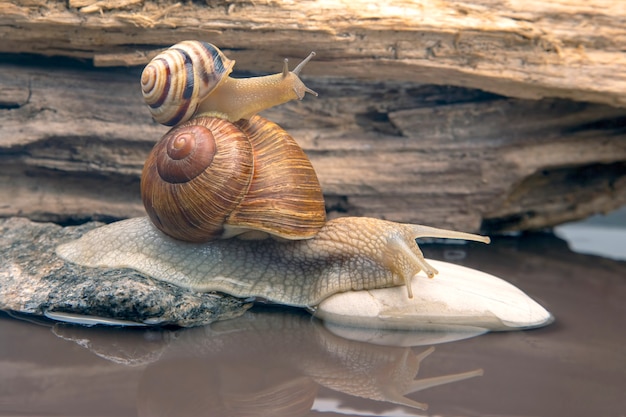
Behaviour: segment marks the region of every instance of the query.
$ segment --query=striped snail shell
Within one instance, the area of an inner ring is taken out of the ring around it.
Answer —
[[[173,46],[156,56],[144,69],[141,76],[141,86],[143,97],[154,119],[161,124],[172,126],[190,119],[197,109],[199,103],[211,93],[231,72],[236,61],[228,59],[216,46],[205,42],[195,41],[183,41]]]
[[[295,140],[279,126],[259,116],[233,123],[220,118],[199,116],[170,130],[155,146],[147,159],[142,173],[141,192],[145,208],[154,225],[167,235],[179,240],[198,242],[235,236],[256,239],[271,236],[287,239],[305,239],[314,236],[325,223],[325,207],[320,185],[310,162]]]

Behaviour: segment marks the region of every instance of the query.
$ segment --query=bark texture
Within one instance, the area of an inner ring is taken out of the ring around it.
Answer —
[[[338,76],[380,81],[407,80],[431,84],[456,85],[482,89],[514,97],[534,98],[554,96],[625,106],[626,102],[626,74],[623,70],[626,60],[626,5],[620,1],[593,0],[515,1],[476,0],[466,1],[438,0],[396,0],[388,2],[327,0],[284,1],[210,0],[203,2],[178,2],[170,0],[75,0],[63,1],[30,0],[0,2],[0,51],[68,56],[92,59],[97,66],[143,65],[155,51],[184,39],[200,39],[210,41],[224,48],[229,56],[237,60],[239,71],[273,71],[284,57],[302,56],[315,49],[320,57],[306,70],[309,75]]]
[[[160,49],[183,39],[203,39],[221,46],[228,56],[237,60],[235,76],[279,71],[284,56],[295,61],[315,49],[318,56],[304,69],[303,80],[321,95],[266,111],[263,115],[284,126],[307,151],[320,177],[330,215],[364,215],[471,231],[497,231],[541,228],[611,210],[626,203],[626,11],[621,2],[592,1],[518,2],[399,1],[376,4],[333,1],[272,2],[208,1],[204,4],[126,0],[51,2],[32,0],[25,2],[0,2],[0,52],[5,52],[0,63],[0,216],[22,215],[33,219],[69,223],[93,219],[110,220],[144,214],[139,197],[139,176],[144,159],[155,141],[168,129],[153,123],[142,103],[138,83],[141,66]],[[72,59],[45,58],[41,55],[67,57]]]

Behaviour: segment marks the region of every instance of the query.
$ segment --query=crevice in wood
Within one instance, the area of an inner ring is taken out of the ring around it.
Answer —
[[[580,219],[582,214],[605,212],[603,207],[607,199],[616,201],[617,205],[626,204],[626,161],[609,164],[599,164],[577,165],[541,170],[527,177],[508,193],[497,213],[488,213],[481,226],[484,232],[498,232],[518,230],[540,229],[545,227],[545,219],[549,218],[552,223],[557,224]]]

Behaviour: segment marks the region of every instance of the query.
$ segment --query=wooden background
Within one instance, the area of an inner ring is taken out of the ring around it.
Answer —
[[[149,148],[168,129],[153,122],[142,104],[138,84],[141,67],[159,50],[185,38],[211,41],[237,62],[234,77],[279,72],[284,56],[294,64],[314,49],[318,56],[303,70],[302,79],[320,94],[263,113],[290,131],[309,155],[320,177],[330,215],[365,215],[467,230],[495,231],[538,229],[626,205],[626,3],[621,1],[493,1],[489,0],[364,2],[331,0],[307,1],[221,1],[191,2],[124,0],[80,0],[60,1],[26,0],[0,3],[0,216],[22,215],[38,220],[72,223],[91,219],[110,220],[143,214],[138,187],[141,168]]]

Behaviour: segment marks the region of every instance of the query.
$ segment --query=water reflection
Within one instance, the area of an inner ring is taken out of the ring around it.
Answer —
[[[309,415],[315,403],[320,387],[342,394],[425,410],[427,405],[405,396],[425,389],[482,375],[482,369],[473,369],[463,372],[416,379],[421,363],[435,351],[434,347],[415,349],[408,347],[384,346],[349,340],[331,333],[320,322],[301,312],[279,308],[262,308],[237,319],[220,322],[204,327],[159,333],[133,332],[116,332],[117,336],[79,327],[55,325],[54,333],[67,340],[72,340],[100,356],[118,363],[147,365],[139,382],[137,406],[139,416],[277,416],[293,417]]]
[[[0,311],[0,416],[66,416],[97,417],[215,415],[226,417],[239,415],[344,416],[390,416],[427,415],[448,416],[579,416],[586,415],[621,416],[626,407],[623,391],[626,381],[624,318],[626,314],[626,263],[572,253],[564,242],[549,235],[539,234],[495,240],[490,246],[431,245],[423,249],[426,255],[435,259],[452,260],[505,278],[545,305],[558,319],[553,325],[533,331],[494,333],[459,340],[459,333],[404,333],[404,341],[370,332],[352,334],[341,328],[330,331],[306,313],[288,309],[263,309],[238,320],[190,330],[159,330],[73,327],[43,322],[44,326],[11,318]],[[407,399],[429,405],[428,412],[399,405]],[[471,379],[449,383],[446,374],[453,381],[467,376]],[[485,376],[475,377],[481,367]]]

